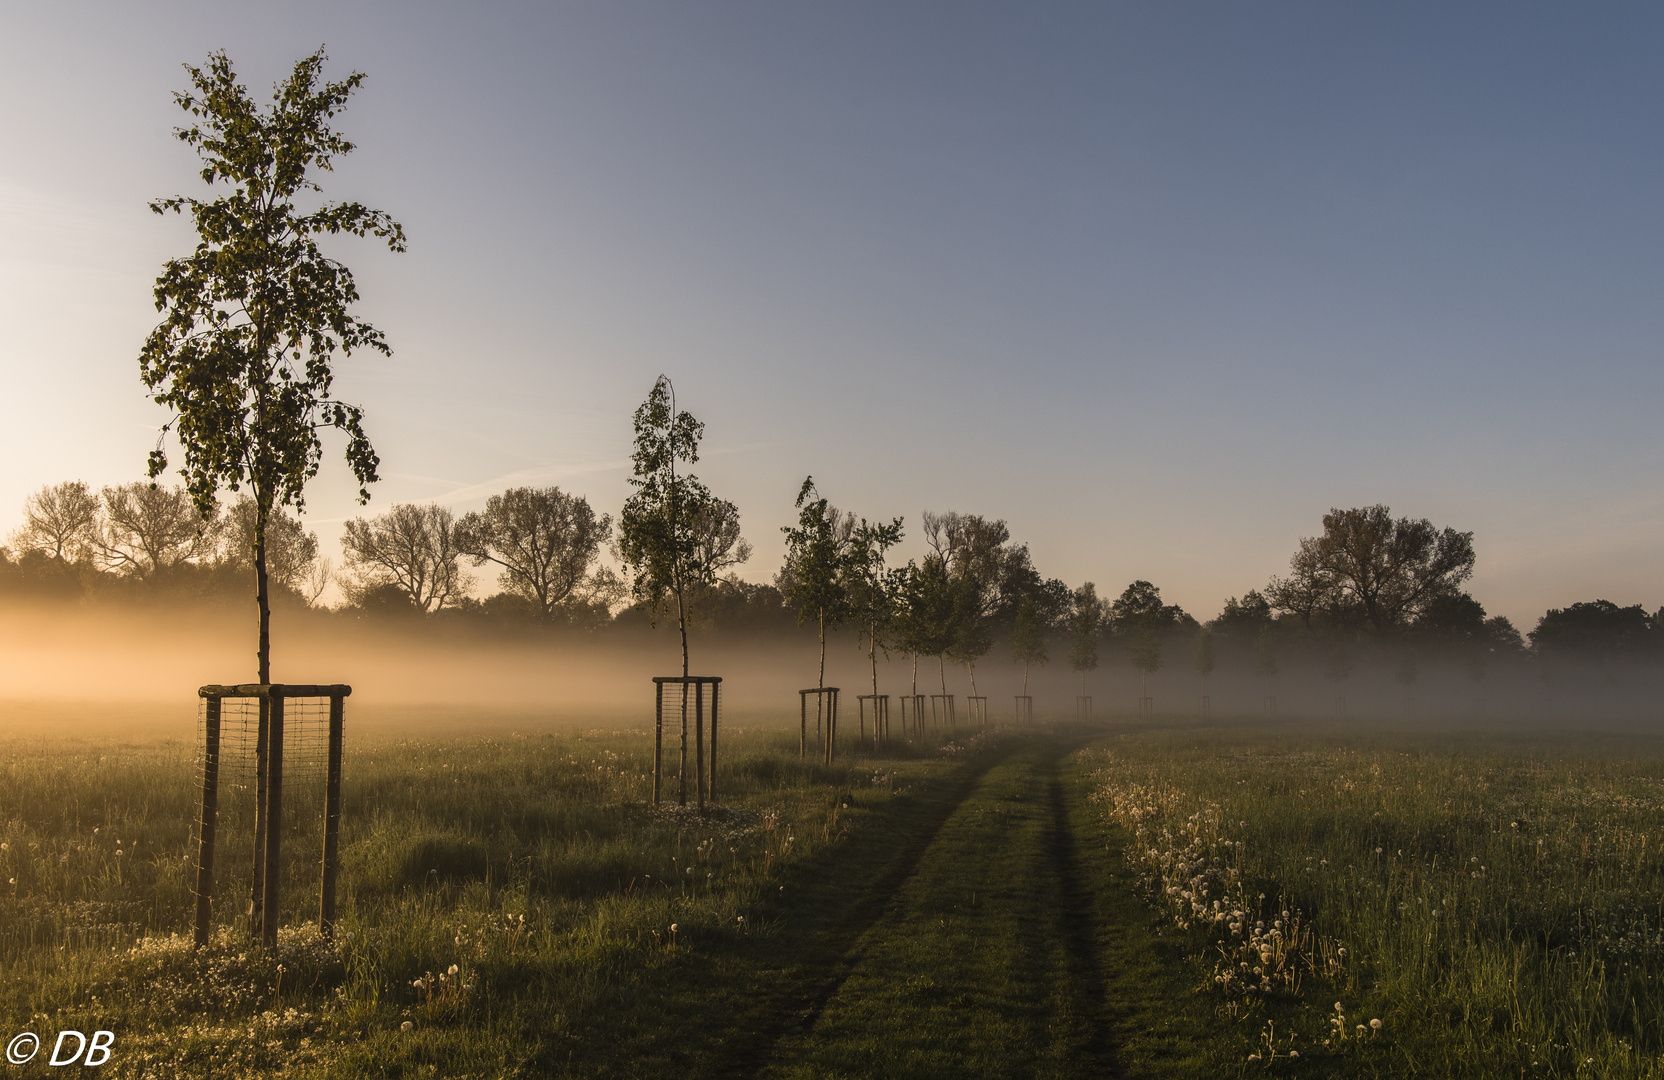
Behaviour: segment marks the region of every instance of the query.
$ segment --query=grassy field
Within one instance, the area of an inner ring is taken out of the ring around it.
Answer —
[[[1089,751],[1096,806],[1125,844],[1127,864],[1183,953],[1220,1036],[1263,1065],[1283,1064],[1321,1075],[1648,1077],[1664,1074],[1664,763],[1655,741],[1639,752],[1631,741],[1572,735],[1357,735],[1285,727],[1156,731],[1118,736]]]
[[[188,945],[196,772],[188,745],[18,741],[0,744],[0,1033],[114,1030],[116,1051],[99,1072],[117,1076],[305,1076],[1212,1077],[1279,1073],[1320,1076],[1659,1076],[1664,755],[1631,742],[1368,733],[1291,725],[1174,722],[956,734],[824,767],[799,761],[794,730],[742,724],[725,730],[722,806],[707,814],[648,805],[649,742],[639,729],[355,742],[347,760],[341,933],[327,942],[311,927],[317,832],[304,791],[293,799],[283,936],[274,952],[252,947],[241,927],[241,897],[219,904],[220,933],[200,952]],[[232,828],[218,884],[225,898],[246,878],[247,836]],[[6,1075],[55,1075],[46,1054]]]

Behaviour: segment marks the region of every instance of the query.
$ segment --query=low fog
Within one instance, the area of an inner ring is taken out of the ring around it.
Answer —
[[[679,642],[673,626],[604,635],[560,634],[484,635],[462,629],[324,619],[301,612],[276,617],[272,666],[277,681],[351,684],[348,722],[357,737],[459,737],[497,732],[651,725],[654,675],[680,674]],[[254,681],[254,628],[252,615],[225,608],[162,610],[91,609],[24,603],[0,611],[0,736],[11,738],[118,738],[131,741],[194,738],[200,684]],[[1206,685],[1212,719],[1230,722],[1274,717],[1324,723],[1468,727],[1653,727],[1664,719],[1659,703],[1664,680],[1655,664],[1512,660],[1483,670],[1423,657],[1411,671],[1388,655],[1363,658],[1341,679],[1321,651],[1284,656],[1276,676],[1257,675],[1255,658],[1222,649]],[[813,626],[755,634],[695,634],[690,647],[693,673],[721,675],[723,715],[732,724],[796,725],[799,689],[817,685],[818,644]],[[1147,684],[1156,722],[1177,722],[1199,716],[1204,685],[1193,664],[1193,639],[1174,638]],[[1136,722],[1141,683],[1125,649],[1110,638],[1099,646],[1100,663],[1084,680],[1096,721]],[[1054,641],[1049,664],[1030,666],[1029,689],[1041,720],[1073,716],[1082,678],[1064,660],[1068,642]],[[826,684],[843,688],[842,728],[853,732],[857,695],[873,692],[864,642],[843,631],[828,640]],[[976,692],[987,697],[991,722],[1010,724],[1023,673],[1002,641],[975,666]],[[954,694],[963,733],[972,681],[964,665],[917,658],[917,692]],[[899,698],[915,685],[912,657],[879,653],[878,691],[892,696],[893,722],[899,721]]]

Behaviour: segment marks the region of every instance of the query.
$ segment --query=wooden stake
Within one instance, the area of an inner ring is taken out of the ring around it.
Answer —
[[[336,918],[336,891],[338,868],[338,851],[341,810],[341,779],[343,748],[344,697],[333,694],[330,698],[327,773],[325,800],[324,836],[321,874],[319,927],[325,937],[332,937]]]
[[[213,697],[205,701],[205,741],[201,814],[199,826],[199,853],[197,874],[194,943],[199,948],[207,944],[211,923],[211,903],[216,835],[218,774],[220,750],[221,698]]]
[[[262,884],[261,941],[268,947],[275,947],[280,916],[280,902],[283,750],[284,734],[284,699],[276,687],[269,698],[266,804],[266,835],[264,868]]]

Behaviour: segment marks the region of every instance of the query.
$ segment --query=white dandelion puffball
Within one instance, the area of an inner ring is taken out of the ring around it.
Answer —
[[[1377,1031],[1381,1030],[1383,1025],[1381,1020],[1377,1018],[1370,1021],[1370,1027]]]
[[[414,1026],[411,1021],[406,1020],[401,1024],[400,1029],[403,1032],[408,1032],[412,1031]]]

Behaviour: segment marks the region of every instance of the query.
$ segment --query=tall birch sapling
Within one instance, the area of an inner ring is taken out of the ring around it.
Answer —
[[[252,99],[223,51],[211,54],[205,68],[186,66],[192,87],[174,98],[193,121],[174,133],[202,159],[201,177],[217,198],[174,197],[150,203],[153,212],[189,214],[200,238],[192,255],[167,261],[153,291],[163,321],[149,334],[139,357],[141,377],[153,400],[175,413],[162,430],[176,432],[185,460],[180,472],[199,514],[212,516],[221,484],[235,491],[247,485],[254,503],[251,553],[259,615],[257,681],[271,682],[267,528],[276,508],[304,508],[303,487],[320,469],[323,429],[345,433],[345,455],[365,502],[379,462],[362,427],[362,410],[331,397],[334,355],[364,350],[391,355],[383,333],[348,312],[359,296],[349,268],[319,251],[318,237],[345,233],[379,238],[393,253],[406,250],[404,231],[389,215],[356,202],[324,203],[308,211],[296,203],[322,190],[312,177],[355,147],[329,124],[365,78],[362,72],[319,85],[326,56],[321,49],[298,62],[264,109]],[[149,476],[158,478],[170,463],[159,441],[149,460]]]

